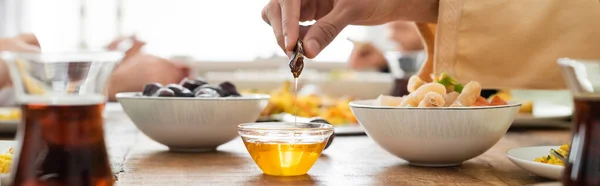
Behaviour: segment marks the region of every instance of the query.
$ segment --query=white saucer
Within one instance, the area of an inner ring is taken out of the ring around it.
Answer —
[[[537,146],[535,147],[526,147],[510,149],[506,153],[509,160],[519,167],[528,171],[536,175],[547,178],[556,180],[560,180],[564,167],[562,166],[537,162],[534,161],[535,158],[546,156],[550,153],[550,149],[559,149],[561,146]]]

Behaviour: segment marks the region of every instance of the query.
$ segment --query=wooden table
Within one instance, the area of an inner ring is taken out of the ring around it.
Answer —
[[[366,136],[351,136],[337,137],[330,148],[326,150],[306,176],[294,177],[276,177],[263,175],[248,154],[239,138],[219,147],[217,153],[169,153],[166,147],[153,141],[138,131],[125,115],[113,113],[107,120],[107,139],[114,170],[118,180],[116,185],[256,185],[443,185],[526,185],[551,181],[531,174],[517,167],[506,158],[505,151],[515,147],[539,145],[552,145],[568,143],[570,139],[570,130],[560,129],[511,130],[491,149],[484,154],[457,167],[443,168],[426,168],[410,166],[405,161],[390,154],[378,146]]]
[[[239,138],[219,147],[216,153],[169,153],[166,147],[151,140],[136,129],[129,119],[122,113],[111,113],[106,122],[106,138],[117,185],[155,185],[159,186],[170,185],[525,185],[542,183],[551,181],[531,174],[517,167],[506,158],[505,151],[511,148],[524,146],[561,144],[569,142],[570,132],[564,129],[545,129],[511,130],[491,149],[484,154],[457,167],[443,168],[428,168],[409,166],[407,162],[388,153],[366,136],[352,136],[336,137],[331,147],[327,149],[307,175],[296,177],[276,177],[263,175],[248,154]]]

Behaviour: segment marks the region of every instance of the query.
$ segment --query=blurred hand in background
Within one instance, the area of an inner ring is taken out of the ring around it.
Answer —
[[[371,43],[369,42],[363,42],[353,41],[354,47],[348,60],[348,64],[351,69],[358,70],[367,70],[376,69],[376,70],[384,68],[388,65],[382,52]]]
[[[107,48],[110,50],[118,50],[120,45],[128,39],[132,42],[131,47],[126,51],[126,55],[121,63],[117,66],[115,68],[110,78],[108,86],[109,96],[109,100],[114,101],[115,99],[115,94],[119,92],[141,92],[146,84],[154,82],[160,83],[164,85],[172,83],[178,83],[183,79],[190,76],[190,67],[185,64],[173,61],[152,55],[143,53],[141,50],[145,44],[145,42],[137,40],[136,36],[119,38],[109,44]]]
[[[418,52],[424,50],[424,46],[417,28],[414,23],[410,22],[400,21],[396,21],[388,24],[390,36],[389,35],[390,39],[397,43],[398,47],[398,51],[402,53],[407,53]]]
[[[40,44],[37,38],[34,34],[22,34],[15,37],[7,38],[0,38],[0,52],[6,51],[17,52],[40,52]],[[9,70],[6,64],[2,61],[0,61],[0,89],[11,86],[12,84],[9,73]]]
[[[353,41],[354,47],[348,60],[348,64],[351,69],[358,70],[368,70],[375,69],[381,71],[387,71],[388,64],[383,52],[378,49],[375,45],[369,42],[361,42]],[[398,45],[397,51],[403,54],[407,54],[424,51],[424,47],[421,38],[415,25],[411,22],[399,21],[388,23],[389,33],[389,38]]]

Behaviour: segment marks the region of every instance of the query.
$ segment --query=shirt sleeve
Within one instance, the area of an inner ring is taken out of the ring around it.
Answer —
[[[600,1],[594,0],[576,0],[572,1],[558,0],[527,0],[511,1],[507,0],[493,1],[471,0],[440,0],[440,6],[437,27],[431,30],[435,35],[428,37],[425,33],[422,39],[434,41],[427,46],[433,54],[433,58],[424,65],[423,72],[439,73],[444,72],[448,73],[461,81],[479,81],[485,88],[556,89],[566,88],[558,66],[556,60],[563,57],[586,59],[600,59],[600,5]],[[421,32],[427,32],[427,29],[420,29]]]

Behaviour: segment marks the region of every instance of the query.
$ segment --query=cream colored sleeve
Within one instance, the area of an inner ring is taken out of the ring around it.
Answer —
[[[594,0],[445,0],[440,0],[439,16],[437,25],[417,24],[429,51],[430,55],[420,74],[422,79],[432,73],[446,72],[461,81],[466,82],[472,80],[479,81],[486,88],[509,89],[513,88],[526,89],[561,89],[565,87],[564,83],[556,62],[558,58],[564,57],[586,59],[600,59],[600,0]]]

